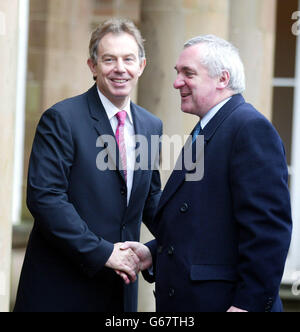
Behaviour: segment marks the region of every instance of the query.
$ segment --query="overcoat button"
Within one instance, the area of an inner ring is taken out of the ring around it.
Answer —
[[[182,213],[186,213],[188,211],[189,207],[187,203],[185,203],[181,206],[180,211]]]
[[[169,297],[173,297],[175,295],[175,291],[172,287],[169,291]]]
[[[168,250],[168,255],[171,256],[173,255],[175,250],[173,246],[170,246]]]

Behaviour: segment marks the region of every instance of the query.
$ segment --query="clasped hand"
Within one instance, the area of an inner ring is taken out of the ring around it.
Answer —
[[[149,248],[142,244],[137,242],[127,242],[123,243],[118,243],[114,245],[114,249],[112,254],[106,264],[106,267],[113,269],[124,281],[127,284],[134,283],[137,279],[137,274],[141,271],[148,269],[152,266],[152,256]]]

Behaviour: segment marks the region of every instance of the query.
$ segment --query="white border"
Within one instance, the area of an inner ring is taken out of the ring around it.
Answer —
[[[27,58],[28,46],[29,9],[30,5],[29,0],[19,0],[19,8],[18,39],[18,53],[17,76],[16,99],[15,137],[14,152],[13,186],[12,220],[14,224],[20,223],[22,204],[22,187],[23,181],[24,159],[24,143],[25,121],[26,95]]]
[[[4,12],[0,11],[0,36],[4,36],[6,33],[6,17]]]
[[[300,270],[300,36],[297,36],[296,61],[296,67],[294,91],[294,106],[293,117],[292,140],[292,160],[291,158],[292,169],[294,170],[293,174],[291,178],[291,198],[293,221],[293,233],[292,240],[289,257],[287,264],[287,269],[293,272]],[[300,8],[300,0],[297,7]]]

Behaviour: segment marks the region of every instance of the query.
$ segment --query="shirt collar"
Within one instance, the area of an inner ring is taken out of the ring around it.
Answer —
[[[217,113],[232,97],[229,97],[221,102],[215,106],[210,110],[208,112],[201,120],[201,128],[204,129],[205,127],[209,122]]]
[[[106,97],[101,92],[97,86],[97,88],[98,94],[101,101],[109,119],[111,121],[112,118],[115,117],[118,112],[121,111],[120,109],[119,109]],[[126,112],[131,123],[132,125],[133,123],[133,122],[131,110],[131,104],[130,97],[128,101],[128,102],[124,108],[121,110],[127,111]]]

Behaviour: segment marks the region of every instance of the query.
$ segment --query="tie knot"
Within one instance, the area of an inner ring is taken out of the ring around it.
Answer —
[[[116,115],[120,126],[124,126],[125,125],[126,115],[127,115],[126,111],[123,110],[123,111],[118,112]]]

